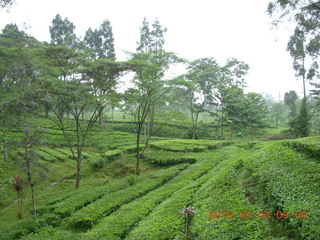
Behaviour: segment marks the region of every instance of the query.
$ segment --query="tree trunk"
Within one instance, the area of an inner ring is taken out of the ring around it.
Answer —
[[[99,116],[99,127],[103,126],[102,125],[102,116],[103,115]]]
[[[32,202],[33,216],[34,220],[36,220],[36,210],[35,193],[33,180],[32,169],[32,160],[30,156],[29,158],[29,150],[27,145],[25,145],[25,155],[27,166],[27,173],[28,181],[30,185],[32,198]],[[26,135],[27,137],[28,139],[28,135]]]
[[[32,182],[30,185],[31,188],[32,200],[33,216],[34,220],[36,220],[36,209],[35,194],[34,185]]]
[[[3,144],[3,156],[5,161],[9,160],[8,159],[8,154],[6,141],[4,141]]]
[[[223,138],[224,132],[223,117],[223,111],[221,114],[220,129],[220,138]]]
[[[303,76],[303,88],[304,98],[306,98],[306,91],[305,80],[305,76]]]
[[[148,137],[151,137],[153,133],[154,120],[155,116],[154,118],[155,112],[155,106],[153,105],[151,109],[150,120],[148,131]]]
[[[49,104],[45,104],[45,117],[48,118],[49,114],[49,109],[50,109],[48,105]]]
[[[77,139],[78,143],[77,148],[77,158],[76,160],[77,164],[76,181],[76,185],[75,187],[77,190],[80,186],[80,179],[81,175],[80,174],[81,170],[81,166],[82,150],[82,146],[81,146],[79,133],[76,134],[78,134]]]
[[[112,109],[112,113],[111,120],[113,124],[114,116],[114,107],[110,108]]]
[[[196,137],[197,124],[198,120],[199,112],[197,112],[195,118],[192,118],[194,123],[193,124],[192,140],[193,139],[197,138]]]
[[[147,121],[143,124],[144,127],[144,131],[143,129],[144,135],[144,137],[147,138]]]
[[[74,188],[78,189],[80,186],[80,175],[81,165],[81,161],[78,156],[77,162],[77,166],[76,179],[76,187]]]
[[[75,187],[77,190],[80,186],[80,175],[81,167],[82,149],[82,141],[80,134],[82,133],[80,129],[80,124],[79,117],[80,117],[79,114],[76,118],[76,124],[77,142],[77,155],[76,160],[77,164],[76,179],[76,185]]]
[[[141,124],[139,123],[137,131],[136,147],[136,175],[139,175],[140,173],[140,165],[139,167],[140,163],[140,140],[141,128]]]
[[[85,115],[83,110],[81,115],[82,119],[83,122],[84,119],[84,115]]]
[[[303,74],[303,88],[304,98],[306,98],[306,93],[305,78],[305,71]],[[303,69],[305,65],[305,58],[303,58]]]

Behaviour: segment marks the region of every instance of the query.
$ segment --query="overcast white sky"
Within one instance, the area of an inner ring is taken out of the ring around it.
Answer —
[[[42,41],[50,41],[49,27],[53,18],[58,13],[64,17],[66,17],[76,25],[76,34],[81,37],[89,27],[98,28],[104,19],[108,19],[112,24],[115,41],[116,52],[118,60],[126,59],[125,51],[132,51],[136,49],[139,36],[139,31],[143,18],[147,17],[151,24],[157,17],[162,25],[168,29],[165,38],[165,50],[174,52],[179,56],[191,60],[203,57],[215,57],[222,65],[227,58],[236,58],[249,64],[250,71],[247,77],[247,91],[272,94],[276,99],[281,93],[281,99],[285,92],[294,89],[302,97],[302,82],[297,80],[292,69],[292,59],[286,49],[286,45],[291,31],[281,26],[279,30],[271,29],[271,20],[265,11],[269,0],[158,0],[93,0],[89,1],[77,0],[17,0],[10,11],[0,9],[0,30],[8,23],[15,23],[20,27],[27,26],[27,32]]]

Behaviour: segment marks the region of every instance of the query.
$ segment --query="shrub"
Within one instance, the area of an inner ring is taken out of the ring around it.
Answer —
[[[172,152],[161,150],[151,150],[146,152],[146,161],[149,162],[154,165],[159,166],[166,166],[175,165],[181,163],[195,163],[196,159],[194,156],[190,156],[190,155],[186,153],[176,152]]]
[[[205,161],[200,164],[200,163],[190,166],[185,170],[162,186],[133,201],[121,206],[119,209],[103,219],[94,228],[83,235],[85,239],[119,239],[124,237],[130,229],[133,226],[142,218],[150,213],[155,208],[173,194],[182,188],[195,181],[205,175],[209,170],[213,168],[216,162],[212,161]],[[159,239],[152,235],[153,238],[139,238],[142,239]],[[164,216],[159,215],[159,219]],[[201,181],[205,181],[203,177]],[[210,176],[206,176],[207,179]]]
[[[142,196],[148,192],[157,188],[165,183],[175,176],[183,169],[187,166],[185,165],[179,165],[168,169],[162,170],[153,176],[142,181],[133,186],[113,193],[107,194],[83,208],[75,213],[68,219],[69,225],[78,228],[86,229],[92,227],[100,218],[108,215],[117,209],[122,205],[131,201],[136,198]]]

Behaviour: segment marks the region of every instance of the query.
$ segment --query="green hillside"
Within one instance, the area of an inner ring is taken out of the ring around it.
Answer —
[[[320,234],[320,212],[317,207],[320,203],[320,164],[320,137],[312,137],[293,140],[271,141],[230,141],[153,138],[142,159],[140,176],[134,175],[135,161],[135,137],[133,133],[115,131],[111,129],[103,131],[98,127],[85,146],[82,175],[83,179],[80,189],[74,191],[75,173],[75,163],[69,150],[64,143],[60,132],[47,122],[42,120],[42,124],[47,130],[47,143],[37,150],[40,166],[38,171],[44,174],[39,176],[36,186],[38,220],[33,221],[31,207],[30,190],[25,186],[22,206],[23,212],[22,220],[17,218],[18,206],[14,189],[9,184],[5,189],[6,197],[1,199],[0,220],[0,239],[145,239],[195,239],[199,240],[224,239],[316,239]],[[19,168],[21,148],[10,151],[10,157],[17,160],[6,162],[1,158],[1,167],[7,176],[19,175],[25,177]],[[196,212],[187,217],[180,211],[187,207],[194,207]],[[19,132],[12,133],[19,139]]]

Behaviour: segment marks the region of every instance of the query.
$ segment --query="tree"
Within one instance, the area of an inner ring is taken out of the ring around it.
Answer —
[[[115,61],[115,56],[114,41],[112,28],[111,24],[109,20],[105,20],[101,25],[99,30],[102,38],[102,42],[103,56],[110,59],[114,59]]]
[[[51,44],[57,46],[67,46],[73,48],[77,47],[76,46],[76,40],[77,38],[74,32],[75,28],[75,25],[66,18],[64,20],[58,13],[52,21],[52,25],[48,28],[50,29],[51,40]]]
[[[117,78],[124,69],[123,65],[107,59],[96,60],[88,59],[80,53],[72,49],[65,47],[49,47],[45,49],[45,57],[46,65],[50,67],[52,77],[46,80],[43,87],[43,91],[49,90],[46,97],[42,101],[48,105],[53,115],[47,117],[55,123],[62,132],[73,157],[76,162],[76,188],[80,188],[81,166],[83,152],[83,148],[86,143],[89,134],[95,124],[103,113],[107,103],[107,95],[109,90],[113,88],[117,80]],[[66,121],[60,111],[66,109],[68,110],[71,116],[71,121]],[[81,117],[85,110],[88,114],[88,121],[82,121]],[[75,134],[69,134],[65,131],[67,127],[73,130]],[[60,78],[62,72],[64,77],[62,82]]]
[[[285,19],[289,20],[295,24],[295,31],[294,36],[298,30],[300,35],[305,36],[301,39],[305,46],[306,53],[312,58],[316,58],[320,53],[319,31],[320,29],[320,20],[319,16],[320,12],[320,5],[319,1],[310,0],[306,1],[290,0],[275,0],[268,3],[268,13],[275,18],[274,24],[278,24],[281,20]]]
[[[296,92],[294,91],[289,91],[291,92],[286,92],[284,97],[284,101],[287,106],[289,107],[290,111],[290,116],[292,119],[295,115],[296,117],[297,111],[297,104],[298,96]]]
[[[133,115],[136,117],[136,132],[137,136],[136,141],[136,175],[140,174],[140,160],[148,144],[151,135],[149,135],[145,141],[141,151],[140,148],[142,139],[141,134],[147,119],[151,113],[151,109],[168,90],[164,85],[164,83],[161,79],[171,63],[177,61],[177,59],[173,53],[167,53],[166,51],[150,51],[146,53],[134,53],[130,63],[135,74],[135,76],[132,80],[133,88],[129,88],[124,96],[126,101],[129,105],[134,105],[135,107]]]
[[[306,86],[305,88],[306,74],[305,59],[306,57],[305,48],[304,44],[305,40],[304,32],[300,29],[296,28],[294,35],[291,36],[289,41],[288,44],[288,50],[293,58],[294,59],[293,63],[293,67],[296,72],[296,76],[298,77],[302,77],[303,83],[303,87],[304,99],[306,96]]]
[[[245,94],[243,99],[241,103],[239,103],[241,107],[242,111],[241,112],[240,117],[242,124],[243,127],[252,133],[254,133],[258,128],[262,128],[265,127],[266,123],[266,118],[268,111],[267,103],[266,102],[262,95],[257,93],[247,93],[249,94]]]
[[[3,8],[11,6],[15,1],[16,0],[0,0],[0,7]]]
[[[212,58],[202,58],[193,61],[189,64],[188,69],[188,73],[180,76],[172,81],[171,80],[171,84],[177,93],[181,98],[182,102],[187,103],[191,118],[192,122],[192,139],[197,138],[196,131],[197,133],[198,119],[200,113],[208,111],[209,105],[213,105],[213,83],[217,78],[217,74],[219,70],[219,67],[216,61]]]
[[[143,53],[147,53],[152,51],[155,52],[159,51],[163,51],[164,39],[164,34],[167,30],[161,26],[159,21],[157,18],[152,25],[152,29],[150,31],[149,27],[149,23],[145,17],[142,24],[142,26],[140,29],[140,42],[137,42],[138,46],[137,48],[137,52]],[[156,107],[154,103],[150,108],[150,114],[148,114],[148,118],[145,125],[147,134],[150,138],[153,133],[153,129],[156,111]],[[158,71],[162,71],[160,67]],[[161,53],[159,53],[159,56],[161,56]]]
[[[140,29],[140,42],[137,42],[138,46],[136,50],[139,52],[147,52],[150,50],[151,44],[150,44],[152,40],[151,39],[151,34],[149,28],[149,23],[147,19],[145,17],[142,24],[142,26]]]
[[[301,104],[298,115],[293,119],[289,122],[290,129],[288,130],[292,133],[297,137],[306,137],[309,135],[310,131],[310,117],[308,109],[307,100],[306,98],[303,98]]]
[[[287,126],[288,120],[287,122],[288,111],[288,107],[281,101],[275,102],[277,101],[268,101],[268,99],[266,99],[269,110],[268,111],[267,121],[269,124],[269,125],[278,127],[281,126]]]
[[[93,58],[107,58],[115,60],[115,55],[114,42],[113,33],[110,21],[109,20],[105,20],[101,25],[99,30],[95,29],[94,31],[90,28],[87,30],[85,35],[84,40],[87,46],[87,47],[91,49]]]
[[[39,128],[37,127],[36,122],[33,118],[33,114],[37,112],[42,94],[39,87],[43,74],[37,57],[39,56],[40,52],[38,48],[30,48],[28,44],[24,45],[19,45],[14,47],[10,47],[10,52],[14,61],[10,61],[7,67],[1,88],[6,91],[7,94],[1,94],[2,98],[1,105],[1,117],[8,121],[15,119],[17,124],[14,126],[22,131],[22,140],[16,144],[23,149],[23,153],[21,153],[23,160],[28,182],[31,189],[32,206],[34,219],[36,219],[36,196],[35,192],[36,176],[36,166],[42,166],[36,162],[37,158],[35,150],[40,144],[41,137]]]
[[[245,81],[244,77],[247,73],[249,69],[249,66],[243,62],[239,61],[236,59],[229,59],[224,66],[220,67],[215,81],[213,87],[213,98],[216,106],[218,106],[214,110],[212,114],[218,118],[218,122],[220,127],[220,137],[223,138],[224,136],[224,129],[225,123],[228,119],[227,113],[227,109],[228,103],[234,102],[239,95],[239,90],[245,86]]]
[[[152,25],[152,30],[150,33],[151,40],[150,47],[151,49],[155,51],[163,49],[164,41],[164,34],[167,30],[166,28],[162,28],[158,19],[156,19]]]
[[[301,109],[299,110],[299,114],[306,112],[306,117],[299,116],[300,121],[306,120],[303,127],[299,129],[309,129],[308,122],[308,111],[305,86],[305,79],[312,80],[316,75],[319,79],[319,71],[318,59],[320,52],[320,43],[319,39],[320,27],[320,20],[319,16],[320,12],[320,5],[319,1],[310,0],[306,1],[288,0],[276,0],[269,3],[268,7],[268,11],[271,16],[275,16],[276,22],[282,19],[286,18],[295,24],[295,30],[288,43],[288,49],[294,60],[293,66],[297,73],[297,76],[302,77],[304,94],[304,99],[301,105]],[[307,61],[311,63],[307,69],[306,65]],[[303,131],[305,135],[308,131]],[[301,121],[299,124],[303,124]]]

